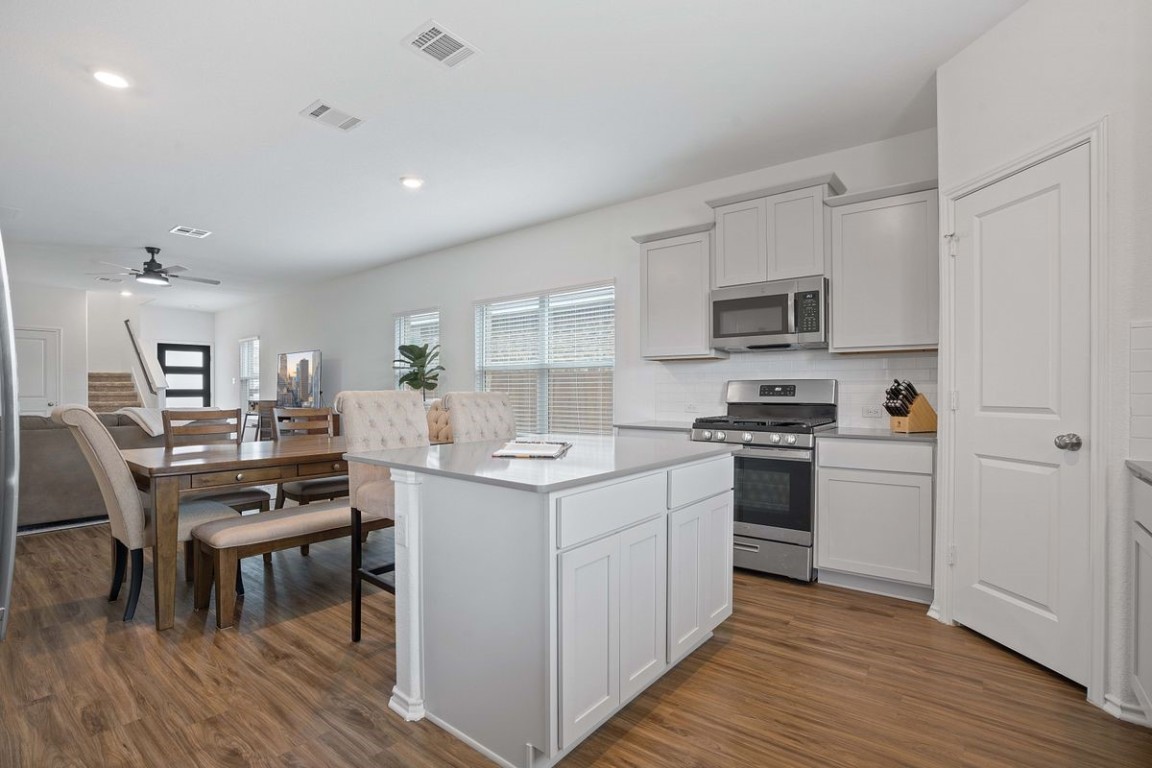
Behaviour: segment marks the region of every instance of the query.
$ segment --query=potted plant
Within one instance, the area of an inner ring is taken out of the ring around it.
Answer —
[[[426,401],[427,392],[435,390],[438,385],[439,372],[445,369],[437,364],[439,353],[439,345],[430,346],[429,344],[405,344],[398,347],[400,358],[393,360],[394,368],[406,370],[398,382],[420,392]]]

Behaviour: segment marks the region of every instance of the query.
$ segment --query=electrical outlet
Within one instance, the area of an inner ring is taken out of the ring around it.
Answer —
[[[684,409],[684,412],[689,413],[697,413],[699,410],[697,405],[693,404],[687,404]]]
[[[863,418],[882,418],[882,411],[881,406],[875,405],[863,406]]]

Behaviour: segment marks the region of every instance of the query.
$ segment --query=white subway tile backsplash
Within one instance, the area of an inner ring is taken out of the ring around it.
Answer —
[[[1152,372],[1152,349],[1132,349],[1130,360],[1131,370],[1134,372]]]
[[[1132,324],[1131,329],[1131,343],[1130,348],[1134,350],[1143,349],[1152,349],[1152,321],[1137,321]]]
[[[1130,337],[1129,448],[1130,458],[1146,459],[1152,457],[1152,320],[1133,321],[1130,327]]]
[[[1139,372],[1133,371],[1131,374],[1131,394],[1152,394],[1152,372]]]
[[[1152,416],[1152,394],[1131,394],[1131,416]]]
[[[887,424],[887,416],[881,419],[863,417],[862,410],[865,405],[878,405],[884,401],[884,391],[893,379],[910,380],[937,409],[937,357],[935,353],[896,354],[890,355],[874,354],[843,356],[817,350],[790,350],[777,352],[734,354],[727,360],[716,362],[680,361],[660,364],[654,378],[655,419],[684,419],[686,406],[695,406],[699,415],[715,415],[724,412],[724,395],[726,382],[733,379],[780,378],[834,378],[838,380],[840,401],[839,422],[845,426],[874,427]]]
[[[1152,439],[1152,417],[1144,416],[1132,416],[1131,421],[1130,434],[1131,438],[1143,438]]]
[[[1152,459],[1152,439],[1144,438],[1130,438],[1130,454],[1128,458],[1145,460]]]

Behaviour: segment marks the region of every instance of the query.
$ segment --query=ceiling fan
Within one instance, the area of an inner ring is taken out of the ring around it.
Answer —
[[[125,271],[118,273],[114,273],[96,276],[111,276],[134,277],[136,282],[152,285],[165,286],[171,286],[170,279],[178,279],[212,285],[220,285],[221,281],[214,279],[196,277],[179,273],[187,272],[187,267],[176,265],[165,267],[157,261],[156,256],[161,252],[159,247],[150,246],[144,248],[151,258],[144,262],[142,268],[135,268],[103,261],[99,262]]]

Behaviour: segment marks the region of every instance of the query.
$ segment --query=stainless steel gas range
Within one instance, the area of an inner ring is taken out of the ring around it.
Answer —
[[[739,444],[745,446],[735,454],[734,494],[735,498],[734,566],[811,582],[815,577],[812,554],[815,511],[814,434],[836,427],[837,381],[832,379],[790,379],[786,380],[741,380],[728,382],[726,390],[727,415],[696,419],[691,434],[691,440]]]

